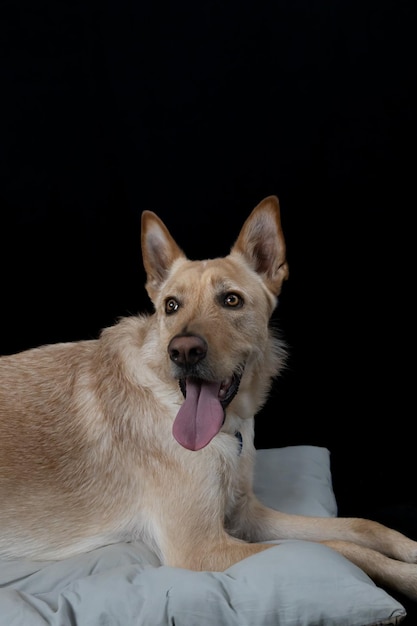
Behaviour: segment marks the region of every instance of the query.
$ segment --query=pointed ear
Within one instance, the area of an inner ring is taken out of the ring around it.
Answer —
[[[286,260],[286,250],[285,241],[281,225],[279,202],[277,196],[269,196],[256,206],[245,222],[235,243],[231,250],[231,253],[237,252],[244,256],[249,265],[261,276],[271,292],[278,296],[281,290],[283,281],[288,278],[289,270]]]
[[[147,277],[147,281],[145,286],[150,298],[153,302],[157,291],[166,278],[169,271],[175,260],[179,258],[185,258],[185,255],[176,243],[163,222],[153,211],[146,210],[142,212],[141,221],[141,241],[143,262]]]

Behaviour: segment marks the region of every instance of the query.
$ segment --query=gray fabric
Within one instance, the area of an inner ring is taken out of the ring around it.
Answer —
[[[377,586],[358,568],[324,545],[300,541],[285,541],[271,549],[239,562],[224,572],[196,572],[161,566],[153,553],[141,543],[126,543],[106,546],[84,555],[58,562],[0,561],[0,626],[294,626],[366,626],[401,623],[406,611],[398,602]],[[262,500],[286,511],[318,515],[335,515],[337,508],[331,484],[329,453],[324,447],[296,446],[288,448],[257,451],[255,489]]]
[[[254,491],[262,502],[273,508],[278,508],[284,512],[318,516],[337,516],[337,505],[332,486],[332,480],[330,468],[330,453],[326,448],[303,445],[275,449],[257,450],[254,484]]]

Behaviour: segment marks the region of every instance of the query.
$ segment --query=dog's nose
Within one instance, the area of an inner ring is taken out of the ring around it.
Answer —
[[[168,348],[170,359],[177,364],[182,366],[187,365],[192,365],[205,358],[207,351],[207,344],[202,337],[195,335],[177,335],[170,342]]]

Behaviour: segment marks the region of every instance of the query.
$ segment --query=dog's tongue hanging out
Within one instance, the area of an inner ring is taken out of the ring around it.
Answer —
[[[212,383],[194,379],[187,379],[186,384],[186,397],[178,413],[174,422],[172,431],[175,438],[182,446],[190,450],[196,451],[201,449],[207,445],[219,431],[223,425],[224,417],[224,411],[219,399],[219,394],[221,383],[216,382]]]

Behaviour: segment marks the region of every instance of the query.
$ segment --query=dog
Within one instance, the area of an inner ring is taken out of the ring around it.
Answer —
[[[189,260],[160,218],[151,210],[142,211],[141,244],[147,292],[155,310],[125,317],[102,331],[97,339],[48,345],[0,357],[0,557],[39,560],[58,560],[114,542],[142,540],[156,552],[162,564],[194,570],[222,571],[237,562],[266,549],[280,549],[269,540],[298,539],[324,543],[351,560],[377,583],[417,600],[417,542],[377,522],[356,518],[324,518],[285,514],[264,506],[253,494],[254,438],[254,417],[266,402],[273,382],[286,366],[287,346],[270,321],[283,285],[289,274],[278,197],[269,195],[250,212],[227,256],[204,260]]]

